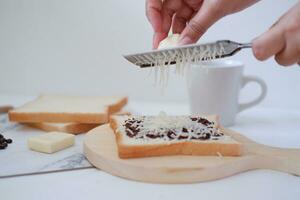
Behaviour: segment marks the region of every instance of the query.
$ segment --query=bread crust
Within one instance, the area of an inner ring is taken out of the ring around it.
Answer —
[[[40,129],[48,132],[51,131],[56,131],[69,133],[74,134],[78,134],[85,133],[98,126],[103,124],[93,124],[75,123],[54,123],[43,122],[39,123],[24,123],[24,125],[28,125],[28,126]],[[121,111],[113,113],[113,115],[130,115],[130,112],[121,110]]]
[[[110,126],[113,130],[115,134],[116,138],[116,142],[118,147],[118,153],[120,158],[135,158],[155,156],[185,155],[202,156],[204,155],[209,156],[209,155],[214,156],[220,155],[225,156],[240,156],[242,153],[242,148],[241,144],[237,142],[235,143],[206,142],[198,142],[188,141],[172,143],[158,144],[136,145],[129,145],[123,144],[123,135],[119,132],[118,127],[119,126],[118,122],[115,118],[111,117],[110,120]],[[218,123],[215,125],[219,126]]]
[[[112,104],[108,106],[108,115],[114,114],[115,113],[121,110],[128,102],[128,97],[125,97],[123,98],[118,102],[116,104]],[[107,121],[108,123],[109,119],[108,117]]]
[[[93,114],[95,113],[53,113],[45,112],[47,113],[41,112],[32,113],[26,112],[27,113],[10,111],[9,114],[9,119],[10,121],[19,122],[45,122],[64,123],[71,122],[84,123],[91,124],[100,123],[104,123],[108,121],[108,115],[103,113]]]
[[[101,113],[72,113],[38,112],[23,112],[16,110],[10,110],[8,114],[9,114],[9,119],[10,121],[21,122],[48,122],[63,123],[72,122],[90,124],[96,124],[107,123],[109,120],[109,115],[112,113],[119,111],[123,106],[127,104],[128,100],[128,98],[127,97],[123,97],[117,103],[109,105],[106,110],[105,112]]]
[[[56,123],[26,123],[25,125],[43,130],[49,132],[56,131],[60,132],[64,132],[74,134],[79,134],[87,132],[92,129],[102,124],[92,124],[74,123],[68,123],[60,125],[59,125]]]

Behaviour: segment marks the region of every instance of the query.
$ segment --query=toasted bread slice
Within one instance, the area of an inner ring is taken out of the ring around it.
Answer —
[[[23,123],[26,125],[43,130],[48,132],[53,131],[60,132],[64,132],[68,133],[75,134],[85,133],[98,126],[102,124],[91,124],[75,123],[69,122],[71,123],[54,123],[42,122],[40,123]],[[130,112],[124,111],[120,111],[118,112],[112,114],[114,115],[130,115]]]
[[[114,131],[118,148],[119,158],[131,158],[155,156],[180,155],[211,155],[234,156],[239,156],[242,152],[242,148],[241,144],[229,136],[219,130],[218,118],[215,116],[202,117],[196,116],[143,116],[111,116],[110,126]]]
[[[127,97],[89,97],[77,96],[43,95],[35,100],[24,105],[20,107],[9,111],[9,120],[17,122],[56,122],[60,123],[71,122],[95,124],[99,124],[108,122],[109,116],[112,113],[119,111],[127,102]]]

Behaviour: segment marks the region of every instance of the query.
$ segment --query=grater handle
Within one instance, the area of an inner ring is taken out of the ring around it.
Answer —
[[[242,49],[248,48],[252,48],[252,43],[239,43],[234,41],[228,40],[220,40],[215,43],[223,45],[224,49],[224,50],[223,54],[219,57],[215,57],[217,58],[221,58],[228,57],[232,56],[238,52]]]
[[[252,48],[252,43],[243,43],[245,44],[240,44],[239,47],[242,48]]]

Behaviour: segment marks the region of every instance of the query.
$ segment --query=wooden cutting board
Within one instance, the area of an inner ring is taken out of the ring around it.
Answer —
[[[92,130],[85,136],[84,145],[84,154],[91,163],[98,168],[111,174],[125,178],[144,182],[163,183],[188,183],[206,181],[218,179],[226,177],[245,171],[255,169],[270,169],[285,172],[300,176],[300,149],[287,149],[271,147],[254,142],[240,134],[228,129],[221,130],[243,144],[244,151],[242,156],[238,157],[201,156],[173,156],[155,157],[128,159],[120,159],[118,156],[117,147],[114,134],[109,125],[102,125]]]

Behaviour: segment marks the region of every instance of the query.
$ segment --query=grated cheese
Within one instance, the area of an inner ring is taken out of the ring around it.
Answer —
[[[155,85],[159,84],[162,88],[166,87],[169,79],[170,67],[170,62],[174,60],[176,61],[175,70],[174,68],[174,73],[182,76],[183,78],[185,75],[187,70],[189,70],[192,63],[198,64],[200,68],[201,67],[206,67],[202,63],[204,61],[208,61],[216,58],[224,54],[224,46],[220,43],[221,44],[210,45],[197,47],[193,47],[185,49],[179,49],[175,51],[170,54],[156,55],[154,65],[155,70],[154,81]],[[160,45],[159,45],[158,49],[162,49],[167,48],[176,47],[179,41],[180,34],[175,34],[168,36],[165,40],[161,41]]]
[[[226,138],[209,120],[207,125],[196,121],[201,120],[207,120],[204,118],[195,117],[187,116],[169,116],[164,112],[160,112],[158,116],[137,116],[129,118],[125,118],[123,122],[123,126],[120,127],[120,131],[125,134],[128,130],[130,136],[138,140],[143,140],[147,141],[151,140],[171,141],[178,140],[183,140],[182,137],[185,137],[184,140],[190,140],[204,137],[207,134],[209,134],[209,138],[204,139],[209,140],[220,139],[222,140]],[[130,127],[134,128],[139,130],[135,131],[130,128],[126,128],[126,123],[130,123]],[[148,134],[155,136],[161,136],[158,138],[149,138]],[[168,135],[170,131],[174,134],[171,139]],[[197,120],[192,120],[193,117]],[[182,130],[185,129],[185,131]]]

